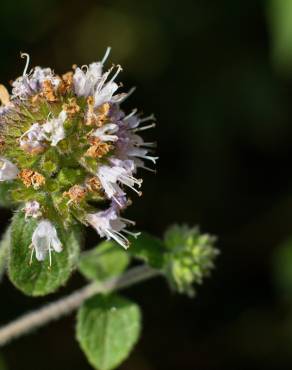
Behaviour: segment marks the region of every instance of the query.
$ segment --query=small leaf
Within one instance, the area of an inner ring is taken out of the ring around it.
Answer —
[[[77,338],[91,365],[97,369],[102,370],[109,370],[113,369],[126,359],[136,343],[139,337],[141,324],[141,313],[138,305],[128,300],[115,295],[109,295],[105,296],[97,295],[86,301],[79,310],[77,318]]]
[[[48,257],[44,262],[39,262],[34,258],[30,266],[30,259],[31,251],[29,247],[31,243],[33,233],[37,225],[38,221],[34,219],[26,220],[22,212],[17,212],[14,217],[11,228],[11,246],[8,267],[9,276],[12,283],[24,293],[33,296],[42,296],[54,292],[67,281],[70,276],[72,271],[76,265],[79,254],[81,234],[77,229],[73,228],[66,230],[56,225],[58,236],[62,243],[63,247],[63,251],[59,253],[52,252],[52,266],[50,267]]]
[[[0,281],[4,273],[6,266],[9,252],[10,242],[10,233],[11,229],[12,228],[8,227],[4,234],[0,243]]]
[[[120,275],[127,267],[129,263],[129,256],[126,251],[122,249],[118,244],[112,241],[105,241],[95,248],[89,251],[82,254],[79,263],[79,270],[87,279],[91,279],[101,281],[111,277],[115,277]]]
[[[162,241],[157,238],[150,235],[144,232],[137,238],[131,238],[131,244],[129,249],[129,253],[133,256],[144,261],[154,268],[162,268],[164,260],[165,247]]]

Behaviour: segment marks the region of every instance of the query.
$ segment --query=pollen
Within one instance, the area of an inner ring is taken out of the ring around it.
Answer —
[[[45,97],[48,102],[56,102],[57,100],[57,96],[55,95],[55,91],[53,86],[52,81],[48,80],[45,80],[43,83],[42,95]]]
[[[109,153],[113,146],[105,142],[102,142],[99,138],[95,138],[91,137],[90,140],[90,141],[92,144],[88,150],[86,151],[85,155],[94,158],[101,158],[107,154]]]
[[[94,107],[94,97],[90,96],[87,99],[88,110],[87,113],[87,118],[85,124],[89,126],[93,126],[94,125],[98,127],[102,126],[106,123],[110,109],[110,104],[106,103],[103,104],[95,110]]]
[[[80,111],[80,107],[77,103],[76,98],[70,98],[68,101],[68,103],[63,104],[62,109],[69,115],[67,116],[71,116],[71,117],[78,113]]]
[[[97,122],[97,126],[100,127],[106,122],[109,113],[110,107],[111,106],[107,103],[105,103],[98,108]]]
[[[100,180],[96,177],[92,177],[87,179],[85,184],[87,188],[90,192],[100,192],[102,188],[102,186]]]
[[[62,75],[61,81],[59,85],[58,90],[60,93],[60,94],[64,95],[72,90],[73,86],[73,72],[71,71],[68,72]]]
[[[64,196],[68,196],[72,202],[78,203],[84,199],[87,193],[87,190],[83,187],[79,185],[74,185],[67,191],[63,193]]]
[[[45,180],[44,176],[37,172],[30,169],[23,169],[18,175],[18,176],[26,187],[28,187],[32,186],[36,189],[37,189],[43,185],[45,184]]]
[[[89,126],[94,125],[95,121],[94,106],[94,98],[93,96],[89,96],[87,99],[87,103],[88,107],[86,118],[85,125]]]

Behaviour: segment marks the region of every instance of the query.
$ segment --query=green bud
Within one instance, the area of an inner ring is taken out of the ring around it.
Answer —
[[[180,293],[185,293],[193,297],[195,293],[193,286],[195,284],[201,284],[204,278],[208,276],[214,267],[214,261],[219,252],[214,246],[216,238],[207,234],[201,234],[198,228],[189,228],[184,225],[182,226],[174,225],[166,232],[164,240],[167,251],[165,255],[165,272],[172,288]]]

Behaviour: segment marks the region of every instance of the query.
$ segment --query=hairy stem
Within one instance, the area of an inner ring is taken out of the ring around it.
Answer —
[[[25,314],[12,322],[0,328],[0,347],[15,339],[47,324],[52,321],[69,314],[80,306],[85,300],[98,293],[104,293],[112,291],[120,290],[161,274],[160,272],[149,267],[149,266],[144,265],[142,266],[134,267],[118,278],[113,278],[101,283],[93,282],[63,298],[48,304],[32,312]]]

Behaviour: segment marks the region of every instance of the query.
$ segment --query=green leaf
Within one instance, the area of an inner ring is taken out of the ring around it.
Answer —
[[[87,279],[91,280],[101,281],[111,277],[115,277],[120,275],[127,267],[129,263],[129,256],[126,251],[122,249],[118,244],[112,241],[106,241],[101,243],[95,248],[89,251],[82,254],[78,266],[80,271]]]
[[[11,243],[10,256],[8,264],[8,270],[10,279],[13,284],[25,294],[33,296],[42,296],[56,291],[60,286],[64,285],[70,276],[72,271],[77,264],[79,254],[81,234],[79,230],[73,228],[65,230],[59,226],[55,225],[57,230],[58,236],[62,243],[63,247],[63,251],[59,253],[52,252],[52,266],[50,267],[48,258],[42,262],[38,261],[34,258],[31,265],[30,260],[31,251],[30,246],[33,233],[37,225],[38,221],[34,219],[26,220],[22,212],[17,212],[14,217],[11,228]]]
[[[292,298],[292,238],[290,238],[276,249],[273,259],[274,280],[277,288],[285,296],[290,299]]]
[[[129,249],[129,253],[133,256],[144,261],[154,268],[163,268],[165,247],[162,241],[157,238],[152,236],[147,233],[143,232],[138,238],[131,238],[131,244]]]
[[[4,273],[6,266],[9,252],[10,242],[10,233],[11,229],[12,228],[8,227],[3,236],[0,243],[0,281]]]
[[[141,313],[138,305],[128,300],[115,295],[109,295],[105,296],[97,295],[85,302],[78,312],[77,321],[77,338],[91,365],[97,369],[102,370],[109,370],[113,369],[126,359],[136,343],[139,337],[141,324]]]
[[[292,70],[292,46],[291,42],[292,36],[292,2],[288,0],[271,0],[266,4],[268,4],[267,11],[269,28],[270,28],[272,58],[275,66],[277,68],[282,72],[287,74],[291,74]]]

